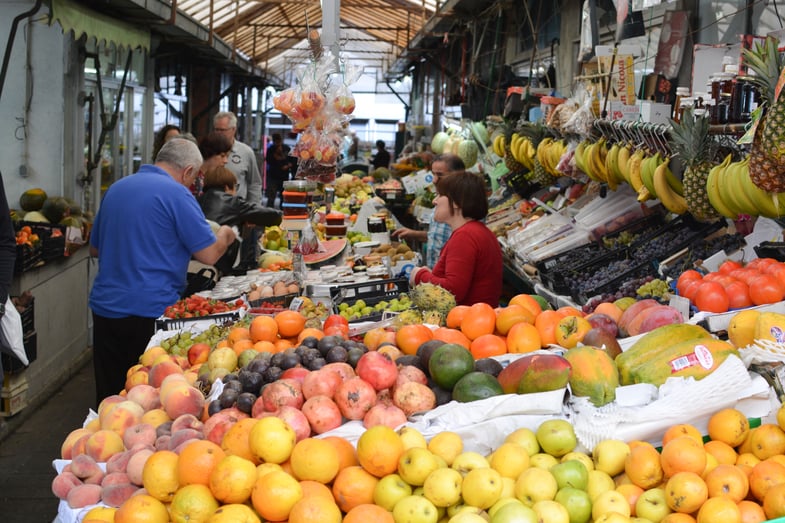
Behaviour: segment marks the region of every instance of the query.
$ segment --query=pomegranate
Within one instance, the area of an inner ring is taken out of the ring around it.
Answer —
[[[366,414],[363,419],[363,426],[367,429],[379,425],[384,425],[394,429],[407,421],[407,417],[403,410],[393,404],[377,403]]]
[[[339,427],[342,423],[342,416],[340,410],[335,402],[330,397],[323,395],[317,395],[311,397],[305,401],[302,408],[302,412],[307,419],[313,432],[317,434],[321,434],[325,432]]]
[[[414,381],[410,381],[396,388],[393,397],[393,403],[397,406],[408,416],[418,412],[432,410],[436,405],[436,398],[432,389],[426,385]]]
[[[343,382],[336,391],[334,399],[344,417],[350,420],[361,420],[374,404],[376,404],[377,397],[375,389],[368,383],[359,377],[353,377]]]
[[[262,397],[265,410],[274,411],[283,406],[290,406],[298,409],[302,407],[304,400],[300,382],[295,379],[289,378],[285,378],[276,381],[265,386],[262,391]]]
[[[302,383],[302,391],[306,400],[316,396],[322,395],[333,398],[338,387],[343,381],[339,373],[334,371],[326,370],[324,368],[310,372],[304,379]]]
[[[384,354],[376,351],[369,351],[361,356],[358,361],[355,370],[358,376],[370,384],[377,391],[388,388],[394,385],[398,374],[398,370],[394,361]]]

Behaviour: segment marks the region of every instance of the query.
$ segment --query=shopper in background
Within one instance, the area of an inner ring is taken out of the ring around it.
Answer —
[[[426,242],[425,259],[425,265],[431,268],[435,267],[443,247],[449,238],[452,231],[449,224],[442,222],[438,222],[432,219],[426,232],[403,227],[391,232],[392,237],[404,240],[408,239]],[[453,154],[446,153],[436,157],[432,163],[431,170],[433,177],[433,183],[437,191],[440,183],[447,175],[465,172],[465,165],[461,158]]]
[[[262,192],[261,177],[255,154],[252,148],[236,139],[237,123],[237,118],[234,113],[226,111],[216,113],[213,119],[214,131],[222,133],[229,137],[232,144],[231,150],[228,156],[229,160],[226,166],[236,175],[239,186],[237,195],[251,202],[261,204]]]
[[[386,150],[385,146],[385,142],[382,140],[377,140],[376,143],[377,151],[372,160],[371,163],[375,169],[382,167],[389,168],[391,157],[389,151]]]
[[[283,142],[283,136],[279,133],[272,134],[272,141],[267,149],[265,157],[267,168],[265,181],[266,183],[265,189],[266,203],[268,207],[275,207],[276,196],[282,199],[283,182],[289,180],[293,165],[293,158],[290,157],[290,147]]]
[[[209,171],[218,167],[222,167],[226,165],[228,161],[228,157],[232,147],[231,141],[227,135],[223,133],[213,131],[208,134],[199,141],[199,149],[203,157],[203,163],[200,170],[196,184],[199,189],[196,195],[198,199],[206,189],[204,186],[205,182],[205,174]]]
[[[199,203],[207,219],[214,221],[220,225],[235,226],[243,229],[246,224],[251,224],[243,233],[242,251],[240,263],[240,267],[249,267],[255,265],[255,241],[263,230],[254,235],[251,229],[255,226],[265,227],[279,225],[282,220],[282,213],[277,210],[247,201],[236,195],[237,185],[235,175],[224,166],[218,166],[208,171],[205,175],[204,194],[199,198]],[[233,244],[215,265],[222,274],[228,274],[234,268],[238,245]]]
[[[152,159],[154,161],[162,147],[167,141],[181,134],[181,129],[176,125],[169,124],[165,125],[156,133],[153,146]]]
[[[236,237],[231,228],[223,226],[214,235],[197,202],[187,189],[193,182],[203,161],[197,146],[188,140],[174,139],[164,144],[154,165],[144,164],[135,175],[120,179],[107,190],[94,223],[90,239],[90,253],[99,259],[99,269],[88,301],[93,312],[93,356],[96,384],[97,402],[110,395],[117,394],[124,388],[127,369],[137,363],[154,331],[155,319],[162,315],[166,307],[176,302],[185,288],[188,263],[192,256],[198,261],[210,265],[216,262]]]
[[[497,308],[502,290],[503,265],[501,248],[496,237],[483,222],[488,212],[488,203],[485,197],[485,183],[482,177],[471,173],[464,172],[450,175],[440,182],[435,200],[434,221],[448,223],[453,231],[432,271],[425,267],[414,268],[410,275],[410,284],[415,285],[428,282],[439,285],[451,292],[459,305],[471,305],[480,301]]]

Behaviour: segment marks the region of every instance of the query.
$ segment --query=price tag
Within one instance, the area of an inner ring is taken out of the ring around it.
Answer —
[[[304,301],[302,297],[298,295],[298,297],[293,298],[289,306],[289,309],[294,311],[298,311],[302,306]]]
[[[686,298],[681,296],[675,295],[671,295],[669,303],[670,306],[675,308],[682,316],[685,320],[690,317],[690,301]]]

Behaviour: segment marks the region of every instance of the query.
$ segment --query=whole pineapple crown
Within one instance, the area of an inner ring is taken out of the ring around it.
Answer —
[[[709,135],[709,119],[705,117],[694,117],[692,108],[687,108],[679,122],[670,119],[671,126],[669,144],[673,152],[682,158],[684,165],[688,167],[693,167],[713,158],[716,151],[716,143]]]

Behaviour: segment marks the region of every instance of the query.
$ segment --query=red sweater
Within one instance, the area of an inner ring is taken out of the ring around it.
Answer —
[[[437,284],[448,290],[455,296],[458,305],[471,305],[480,301],[497,308],[502,289],[503,271],[502,251],[497,238],[482,222],[470,221],[454,231],[441,251],[440,256],[432,271],[424,268],[415,275],[415,284],[426,282]]]

